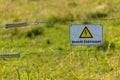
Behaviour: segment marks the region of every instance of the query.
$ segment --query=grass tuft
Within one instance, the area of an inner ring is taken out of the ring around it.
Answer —
[[[108,16],[108,14],[104,12],[93,12],[95,13],[90,13],[88,16],[88,17],[93,19],[100,18],[104,18]]]
[[[33,28],[27,31],[25,35],[25,37],[34,38],[32,37],[38,36],[43,34],[44,30],[43,28],[39,27],[35,28]]]
[[[98,46],[97,49],[98,50],[104,50],[105,51],[109,49],[115,49],[116,45],[114,44],[116,43],[110,42],[106,40],[107,41],[104,41],[102,46]]]
[[[77,5],[77,3],[73,1],[70,1],[68,4],[68,6],[72,7],[76,7]]]
[[[65,23],[70,22],[74,20],[73,15],[70,13],[68,13],[64,15],[60,15],[58,16],[52,15],[49,17],[47,22],[50,23],[54,23],[67,24]],[[48,23],[49,26],[47,27],[53,27],[53,25],[49,24]]]

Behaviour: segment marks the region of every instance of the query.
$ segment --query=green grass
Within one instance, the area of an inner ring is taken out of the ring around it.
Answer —
[[[26,21],[28,22],[41,21],[45,21],[48,23],[38,25],[25,27],[15,28],[10,28],[6,29],[0,26],[0,54],[13,53],[20,53],[22,57],[18,58],[0,58],[0,80],[101,80],[116,80],[116,78],[120,79],[119,60],[120,60],[119,55],[120,38],[119,35],[120,25],[119,20],[100,20],[106,18],[119,18],[120,7],[119,5],[120,1],[118,0],[114,1],[114,0],[107,1],[101,0],[94,1],[90,0],[74,0],[70,1],[60,0],[61,1],[51,0],[47,1],[41,0],[24,0],[20,1],[16,0],[1,0],[0,3],[0,17],[1,15],[0,24],[18,22],[22,22]],[[69,35],[69,26],[72,24],[86,24],[84,23],[98,24],[102,24],[104,29],[103,35],[104,41],[103,46],[70,46]]]

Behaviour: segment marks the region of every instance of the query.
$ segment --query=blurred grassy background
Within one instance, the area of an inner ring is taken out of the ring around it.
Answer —
[[[119,39],[120,39],[119,35],[120,17],[119,13],[120,11],[120,1],[118,0],[81,0],[62,0],[58,1],[54,0],[17,0],[0,0],[0,24],[12,23],[17,22],[24,22],[45,21],[48,23],[38,25],[25,27],[5,29],[4,27],[0,27],[0,53],[6,54],[7,53],[20,53],[22,56],[18,59],[14,58],[10,59],[5,58],[1,58],[0,64],[0,75],[1,80],[120,80],[119,61],[119,49],[120,43]],[[103,24],[104,30],[103,37],[104,35],[104,42],[102,46],[92,46],[94,47],[87,46],[83,46],[71,47],[69,42],[69,28],[70,24],[89,24],[87,23],[94,24]],[[108,18],[112,20],[103,20]],[[90,51],[83,51],[88,50]],[[50,24],[53,23],[55,24]]]

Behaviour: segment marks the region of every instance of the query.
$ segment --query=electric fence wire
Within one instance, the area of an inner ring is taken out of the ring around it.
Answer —
[[[9,28],[14,27],[19,27],[32,26],[37,25],[50,23],[48,24],[54,24],[60,21],[55,20],[57,21],[54,20],[52,21],[41,21],[37,20],[33,22],[18,22],[12,23],[0,24],[1,27]],[[99,18],[91,19],[87,18],[89,19],[79,19],[67,20],[64,22],[69,22],[74,23],[76,21],[97,21],[95,20],[104,21],[113,21],[120,20],[120,18]]]
[[[46,23],[48,22],[44,22],[38,21],[40,22],[17,22],[13,23],[1,24],[0,26],[2,27],[9,28],[16,27],[20,27],[31,26],[38,25],[42,23]]]

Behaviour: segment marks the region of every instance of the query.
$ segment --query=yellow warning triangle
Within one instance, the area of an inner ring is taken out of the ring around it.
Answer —
[[[93,38],[93,37],[88,28],[87,29],[86,25],[82,32],[79,38]]]

